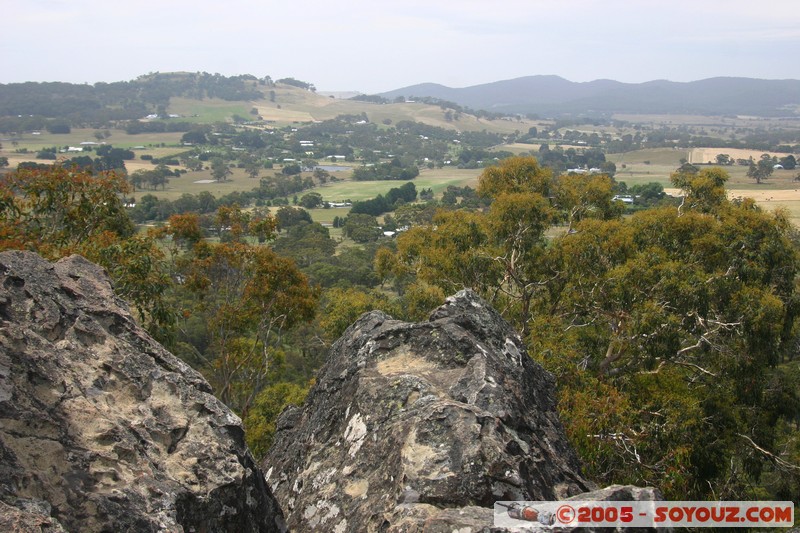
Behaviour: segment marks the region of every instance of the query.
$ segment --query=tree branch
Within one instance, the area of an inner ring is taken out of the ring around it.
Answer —
[[[788,462],[756,444],[751,438],[741,433],[737,433],[738,436],[748,441],[752,447],[772,461],[779,467],[786,470],[800,470],[800,466]]]

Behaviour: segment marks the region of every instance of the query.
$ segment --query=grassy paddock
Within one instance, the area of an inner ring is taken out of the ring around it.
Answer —
[[[406,181],[385,180],[379,181],[349,181],[332,182],[314,190],[320,193],[325,201],[363,200],[373,198],[380,194],[386,194],[390,189],[402,186]],[[435,194],[439,194],[446,189],[448,185],[461,186],[469,185],[474,188],[477,184],[477,178],[483,170],[480,169],[444,169],[422,170],[417,178],[412,180],[417,190],[432,188]]]
[[[104,142],[118,148],[125,148],[129,149],[138,146],[145,146],[145,150],[137,151],[137,156],[141,153],[150,153],[150,149],[159,147],[163,144],[172,148],[180,147],[181,132],[161,133],[153,133],[130,135],[123,130],[114,129],[108,130],[112,133],[109,138],[98,141],[94,136],[95,129],[88,129],[73,128],[69,134],[52,134],[43,130],[40,135],[32,135],[28,133],[13,139],[18,145],[14,146],[11,140],[3,141],[3,155],[26,155],[32,157],[43,148],[55,146],[59,147],[68,146],[79,146],[81,142]],[[17,148],[25,148],[35,153],[31,154],[12,154]],[[82,155],[92,155],[94,152],[86,152]]]
[[[151,194],[157,197],[173,201],[177,199],[184,193],[197,194],[204,191],[208,191],[217,198],[221,197],[232,192],[247,192],[259,186],[259,180],[250,178],[243,170],[234,168],[228,182],[196,183],[198,181],[212,180],[211,172],[207,170],[194,172],[189,172],[178,177],[169,177],[169,183],[165,189],[152,190],[144,189],[136,191],[136,196],[142,196],[146,194]]]
[[[244,102],[233,102],[220,99],[208,99],[200,100],[177,97],[170,98],[169,112],[180,115],[181,117],[173,120],[187,122],[209,124],[215,122],[231,122],[233,114],[237,114],[243,117],[253,117],[249,113],[254,106]]]
[[[350,210],[349,208],[334,208],[326,209],[321,208],[317,209],[308,209],[308,211],[314,221],[323,224],[332,224],[335,217],[337,216],[341,218],[346,217]],[[275,207],[271,210],[275,211]]]

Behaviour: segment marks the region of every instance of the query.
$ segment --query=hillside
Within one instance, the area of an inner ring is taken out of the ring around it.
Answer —
[[[634,113],[661,114],[702,114],[776,116],[797,115],[800,110],[800,80],[765,80],[745,78],[714,78],[684,83],[659,80],[636,84],[625,83],[609,80],[598,80],[582,83],[572,82],[557,76],[531,76],[460,88],[453,88],[431,83],[409,86],[379,95],[391,99],[400,96],[433,97],[454,102],[468,107],[499,112],[530,113],[553,115]]]
[[[342,98],[330,93],[318,93],[311,84],[292,79],[274,80],[268,77],[258,79],[249,75],[226,77],[217,74],[176,72],[148,74],[131,81],[85,85],[56,82],[0,84],[0,132],[7,133],[43,130],[65,133],[69,128],[108,127],[125,128],[126,122],[142,121],[145,117],[166,119],[164,132],[185,132],[196,124],[243,122],[259,119],[280,125],[315,122],[333,119],[340,115],[365,115],[369,121],[388,125],[407,120],[458,131],[487,131],[505,134],[528,129],[532,124],[506,120],[489,120],[461,112],[457,120],[447,119],[444,108],[434,103],[400,103],[384,105]]]

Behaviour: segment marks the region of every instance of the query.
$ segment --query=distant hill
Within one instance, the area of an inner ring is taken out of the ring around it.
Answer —
[[[123,120],[139,118],[157,110],[159,106],[168,106],[171,97],[208,98],[217,98],[228,101],[245,101],[263,98],[268,81],[251,75],[227,77],[218,74],[174,72],[170,73],[153,73],[141,76],[135,80],[91,85],[51,82],[40,83],[34,82],[0,84],[0,117],[25,115],[55,118],[68,118],[74,121],[103,122],[110,120]]]
[[[476,109],[507,113],[532,113],[544,115],[609,115],[615,113],[650,114],[687,114],[789,116],[800,114],[800,80],[766,80],[746,78],[720,77],[685,83],[660,80],[636,84],[624,83],[611,80],[598,80],[583,83],[573,82],[557,76],[530,76],[461,88],[452,88],[432,83],[414,85],[379,94],[384,98],[393,99],[399,96],[412,97],[433,97]]]

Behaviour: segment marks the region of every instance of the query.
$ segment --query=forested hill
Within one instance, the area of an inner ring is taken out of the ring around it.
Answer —
[[[701,114],[779,116],[790,116],[800,114],[800,80],[767,80],[744,78],[720,77],[685,83],[660,80],[637,84],[624,83],[610,80],[598,80],[582,83],[572,82],[557,76],[530,76],[461,88],[453,88],[431,83],[409,86],[381,94],[383,98],[393,99],[399,97],[432,97],[453,102],[472,108],[498,112],[535,113],[544,115],[634,113],[661,114]]]
[[[167,106],[171,97],[182,96],[199,99],[216,98],[232,101],[258,100],[264,97],[263,91],[273,82],[269,77],[259,79],[251,75],[229,77],[204,73],[157,73],[141,76],[134,80],[109,83],[97,83],[93,85],[56,82],[43,83],[29,82],[0,85],[0,116],[34,115],[55,118],[75,118],[90,121],[123,120],[136,119],[158,110],[160,106]]]

